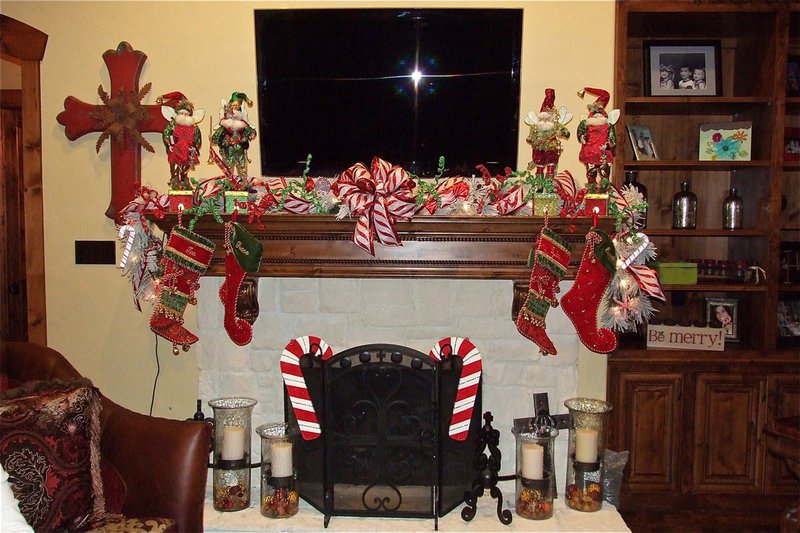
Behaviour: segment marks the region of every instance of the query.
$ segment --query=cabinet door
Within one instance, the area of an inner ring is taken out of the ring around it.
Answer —
[[[619,371],[616,390],[618,395],[615,402],[617,445],[619,450],[630,450],[630,456],[626,472],[627,490],[634,492],[670,491],[677,493],[679,489],[679,443],[682,432],[680,425],[682,378],[681,373],[658,373]]]
[[[767,421],[785,417],[800,416],[800,376],[787,374],[768,375],[768,402]],[[784,493],[797,494],[797,481],[787,468],[782,460],[767,452],[766,457],[766,490],[770,493]]]
[[[763,443],[760,438],[765,417],[765,382],[762,377],[743,374],[732,374],[702,373],[697,375],[696,389],[693,486],[697,492],[715,493],[736,492],[756,492],[760,489],[763,466]]]

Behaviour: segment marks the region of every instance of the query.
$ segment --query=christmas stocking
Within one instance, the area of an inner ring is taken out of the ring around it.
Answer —
[[[537,244],[534,257],[534,263],[531,274],[529,292],[524,305],[519,311],[516,322],[517,327],[521,334],[538,345],[543,355],[557,354],[557,351],[545,332],[545,318],[550,306],[554,307],[558,305],[556,297],[559,282],[566,273],[570,255],[570,248],[567,242],[554,232],[544,226],[537,240]]]
[[[159,301],[150,320],[151,330],[158,335],[165,338],[173,343],[173,354],[178,355],[178,345],[182,345],[184,351],[188,351],[190,345],[197,342],[198,338],[183,327],[183,314],[187,303],[195,304],[194,294],[199,285],[199,280],[210,263],[215,246],[211,241],[180,226],[174,226],[164,250],[166,265],[159,296]]]
[[[597,314],[600,303],[616,269],[616,257],[612,241],[606,233],[593,227],[586,236],[586,246],[573,287],[561,299],[562,308],[575,327],[581,342],[592,351],[598,353],[609,353],[617,347],[617,338],[609,328],[598,327]]]
[[[244,320],[237,317],[236,312],[240,287],[246,274],[258,272],[263,252],[263,245],[240,225],[234,222],[228,222],[225,229],[225,248],[226,252],[225,265],[225,279],[220,288],[219,294],[224,307],[224,326],[234,344],[242,346],[248,344],[252,338],[252,326]]]

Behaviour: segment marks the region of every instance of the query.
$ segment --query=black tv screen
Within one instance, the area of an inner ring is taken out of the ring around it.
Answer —
[[[258,130],[263,176],[296,176],[302,174],[307,154],[312,154],[311,175],[333,176],[358,161],[368,164],[375,155],[421,176],[433,176],[440,156],[445,156],[447,175],[472,175],[478,163],[491,167],[517,166],[522,9],[291,9],[255,11],[258,82]]]

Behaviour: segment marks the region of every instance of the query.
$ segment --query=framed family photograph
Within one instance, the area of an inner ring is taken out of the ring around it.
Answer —
[[[726,342],[737,342],[740,340],[738,322],[738,300],[734,299],[720,298],[705,298],[705,314],[706,320],[710,327],[722,327],[725,331],[725,338]]]
[[[658,160],[659,157],[657,153],[653,136],[649,126],[643,125],[628,124],[627,128],[636,160],[644,161],[645,160]]]
[[[792,55],[790,54],[787,59],[787,96],[792,97],[800,96],[800,55]]]
[[[644,88],[646,96],[718,96],[722,95],[721,82],[720,41],[664,41],[648,40],[643,42],[645,72]]]

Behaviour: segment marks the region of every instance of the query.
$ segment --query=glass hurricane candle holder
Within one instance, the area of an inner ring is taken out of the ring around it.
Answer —
[[[569,411],[570,418],[569,427],[569,441],[566,480],[566,502],[568,506],[579,511],[592,512],[601,509],[603,496],[602,492],[604,472],[603,447],[606,414],[613,408],[610,403],[600,400],[584,398],[572,398],[563,402]]]
[[[546,426],[521,429],[516,428],[512,430],[516,438],[516,513],[523,518],[535,520],[543,520],[553,516],[553,502],[556,491],[554,467],[554,452],[555,438],[559,433],[556,428]]]
[[[209,405],[213,409],[214,419],[213,504],[215,509],[221,511],[237,511],[250,507],[250,479],[251,419],[252,409],[257,403],[255,399],[240,397],[227,397],[210,400]]]
[[[294,515],[298,512],[299,497],[296,487],[296,468],[297,432],[288,428],[287,424],[279,423],[259,425],[256,431],[261,438],[261,502],[260,509],[263,516],[273,518],[286,518]]]

